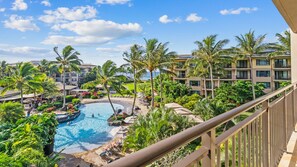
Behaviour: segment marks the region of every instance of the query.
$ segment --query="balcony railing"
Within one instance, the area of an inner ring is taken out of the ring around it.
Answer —
[[[287,64],[279,63],[277,63],[273,66],[276,68],[290,68],[291,66]]]
[[[236,79],[248,79],[248,76],[242,76],[238,75],[237,74]]]
[[[237,65],[236,68],[249,68],[248,65]]]
[[[289,77],[277,76],[279,77],[275,77],[275,80],[291,80],[291,78]]]
[[[296,83],[276,91],[231,110],[213,118],[205,122],[185,130],[181,132],[134,153],[113,162],[105,166],[110,167],[116,167],[121,166],[126,167],[130,167],[146,166],[159,159],[164,157],[168,158],[168,154],[175,150],[184,146],[194,140],[202,140],[200,148],[178,160],[173,166],[175,167],[198,166],[208,167],[221,166],[262,166],[266,167],[277,166],[283,153],[286,151],[286,147],[297,120],[296,105],[297,96]],[[216,134],[216,130],[240,115],[252,109],[256,109],[253,114],[239,122],[232,127],[220,134]]]

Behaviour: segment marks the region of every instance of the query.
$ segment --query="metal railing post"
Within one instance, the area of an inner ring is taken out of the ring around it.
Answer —
[[[209,152],[207,156],[202,159],[202,166],[205,167],[215,167],[215,139],[216,141],[215,133],[215,129],[212,129],[212,130],[208,132],[204,135],[202,137],[202,146],[209,148]]]
[[[293,90],[292,95],[293,93],[292,100],[292,109],[293,111],[292,112],[293,116],[292,114],[293,118],[293,128],[295,131],[296,117],[295,119],[296,105],[296,101],[295,103],[296,99],[297,101],[295,93],[296,91],[296,84],[293,85]]]
[[[287,140],[288,142],[287,138],[288,139],[287,129],[288,127],[287,112],[287,97],[286,97],[287,95],[286,90],[284,90],[283,95],[284,99],[283,104],[283,111],[284,121],[283,119],[284,123],[283,121],[284,131],[284,137],[285,141],[284,144],[285,142],[284,148],[286,151]]]
[[[270,167],[270,133],[270,127],[269,122],[270,124],[269,113],[269,104],[268,100],[262,103],[262,109],[267,111],[263,113],[262,118],[262,131],[263,135],[262,140],[262,144],[263,148],[262,153],[263,167]]]

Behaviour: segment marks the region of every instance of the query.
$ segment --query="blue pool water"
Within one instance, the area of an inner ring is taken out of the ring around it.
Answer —
[[[107,120],[113,113],[112,109],[109,103],[95,103],[91,104],[87,104],[81,107],[80,108],[81,112],[80,116],[69,124],[65,123],[59,125],[57,129],[57,133],[55,136],[55,151],[60,151],[64,148],[63,153],[75,153],[90,150],[95,148],[111,140],[113,136],[109,133],[113,127],[108,126]],[[119,108],[123,109],[123,106],[114,103],[115,108]],[[93,119],[92,114],[95,114]]]

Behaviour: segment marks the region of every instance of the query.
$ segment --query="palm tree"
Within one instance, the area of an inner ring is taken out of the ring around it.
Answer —
[[[1,78],[7,75],[8,66],[9,66],[6,61],[0,61],[0,78]]]
[[[227,51],[224,47],[229,41],[227,39],[216,41],[217,35],[211,35],[200,41],[196,41],[195,43],[198,47],[199,48],[192,53],[193,57],[198,59],[206,65],[209,70],[210,77],[211,81],[211,84],[212,98],[214,98],[214,82],[213,80],[214,66],[218,64],[224,60],[225,59],[224,56],[225,55]]]
[[[136,45],[131,46],[130,49],[130,53],[126,52],[124,52],[123,57],[125,58],[123,58],[127,63],[128,64],[124,64],[123,67],[129,67],[131,70],[133,74],[134,84],[134,96],[132,108],[132,114],[134,114],[134,111],[137,94],[137,81],[139,80],[140,76],[144,74],[145,70],[139,70],[141,69],[139,65],[136,61],[142,60],[141,59],[141,57],[144,51],[143,50],[141,47],[141,46],[134,44]]]
[[[201,61],[195,57],[192,58],[187,60],[185,66],[187,69],[187,77],[193,76],[196,77],[202,78],[204,87],[204,93],[206,99],[207,97],[207,92],[206,81],[206,77],[209,76],[209,70],[207,64],[206,64],[202,61]]]
[[[95,81],[91,81],[85,84],[102,84],[103,86],[103,87],[107,93],[108,100],[115,114],[114,114],[116,118],[116,111],[111,101],[110,96],[110,88],[112,88],[116,90],[116,91],[120,93],[122,89],[125,89],[120,83],[125,80],[126,77],[122,75],[119,75],[120,72],[122,72],[122,69],[117,67],[115,63],[110,60],[108,60],[101,66],[96,67],[97,73],[96,79]]]
[[[145,53],[141,61],[137,61],[135,62],[139,63],[141,67],[142,65],[142,69],[146,69],[150,74],[151,90],[151,94],[152,98],[151,103],[152,109],[154,106],[154,81],[153,72],[157,70],[164,70],[168,71],[170,70],[166,70],[166,67],[170,66],[168,65],[173,63],[171,61],[171,59],[169,62],[169,59],[165,58],[168,51],[167,47],[167,43],[163,44],[158,42],[158,40],[156,39],[152,39],[146,40],[145,38]]]
[[[45,60],[44,58],[37,67],[41,73],[45,73],[47,76],[51,76],[53,73],[58,72],[57,65],[50,61]]]
[[[275,44],[272,44],[272,49],[274,50],[273,54],[276,55],[286,55],[290,54],[291,50],[291,40],[290,33],[287,29],[283,34],[277,33],[276,36],[278,40],[279,43]]]
[[[66,103],[66,98],[65,100],[66,94],[65,85],[65,73],[67,72],[76,71],[80,71],[80,67],[79,66],[83,61],[77,57],[81,54],[79,52],[75,51],[76,50],[69,45],[65,47],[62,52],[62,56],[58,51],[58,47],[54,47],[54,52],[57,54],[56,61],[54,61],[54,65],[55,63],[58,67],[59,71],[62,75],[63,83],[63,108],[65,107]]]
[[[23,99],[24,89],[31,88],[34,86],[37,88],[42,89],[42,88],[39,82],[37,80],[33,79],[37,72],[37,69],[30,63],[21,63],[17,64],[11,76],[7,77],[6,77],[1,81],[0,85],[4,86],[3,90],[0,92],[3,94],[9,90],[19,90],[20,92],[21,98],[21,102],[23,105]]]
[[[249,31],[249,32],[245,34],[241,34],[240,36],[236,36],[235,38],[238,43],[237,47],[235,48],[233,48],[233,53],[234,51],[235,55],[241,58],[243,58],[248,59],[250,66],[250,75],[252,84],[252,88],[253,98],[254,100],[256,98],[254,84],[253,76],[252,74],[253,70],[252,57],[255,55],[262,55],[267,53],[267,49],[271,48],[270,47],[270,45],[266,43],[264,43],[264,40],[266,36],[266,34],[264,35],[258,35],[260,36],[256,37],[254,31]]]
[[[169,52],[169,48],[166,46],[170,43],[167,42],[163,44],[162,44],[159,49],[160,59],[160,66],[158,68],[159,72],[160,86],[160,90],[159,94],[161,98],[161,104],[163,100],[163,93],[162,95],[163,89],[163,84],[162,86],[163,79],[161,74],[164,73],[170,75],[176,75],[170,68],[174,63],[174,59],[176,56],[177,55],[176,52]]]

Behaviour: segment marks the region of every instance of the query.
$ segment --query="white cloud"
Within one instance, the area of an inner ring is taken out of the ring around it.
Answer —
[[[57,30],[67,30],[78,35],[76,36],[71,36],[53,35],[49,36],[46,40],[43,41],[44,44],[55,44],[53,45],[61,44],[84,45],[97,44],[101,44],[109,42],[113,40],[133,36],[141,34],[142,28],[138,23],[133,23],[121,24],[110,21],[100,20],[94,20],[96,19],[88,21],[87,20],[81,21],[75,21],[54,26],[53,28]]]
[[[25,10],[29,7],[28,6],[24,1],[25,0],[15,0],[12,5],[12,8],[10,9],[15,10]]]
[[[0,8],[0,12],[5,12],[6,9],[4,8]]]
[[[161,23],[166,24],[172,22],[180,22],[181,21],[180,18],[170,19],[169,19],[168,15],[164,15],[160,17],[159,20]]]
[[[28,31],[39,31],[39,27],[34,23],[33,22],[32,23],[33,19],[32,17],[27,17],[25,18],[21,16],[15,15],[11,15],[9,18],[9,20],[6,20],[2,23],[4,23],[4,27],[12,29],[15,29],[23,32]]]
[[[203,20],[204,19],[196,14],[198,13],[192,13],[188,15],[186,19],[186,21],[193,22],[198,22]]]
[[[96,3],[99,4],[108,4],[113,5],[120,4],[124,4],[129,3],[129,5],[132,5],[128,2],[130,2],[130,0],[96,0]]]
[[[223,15],[237,15],[243,13],[241,12],[248,13],[249,13],[257,11],[258,9],[257,7],[251,8],[245,7],[241,7],[237,9],[225,9],[220,11],[220,14]]]
[[[94,18],[96,17],[97,11],[94,7],[88,6],[80,6],[69,9],[71,8],[62,7],[58,8],[55,10],[46,10],[44,11],[45,15],[40,16],[39,19],[40,20],[46,23],[50,23],[48,24],[54,23],[58,23],[68,21],[74,21],[87,19]]]
[[[0,52],[1,58],[9,60],[11,62],[29,61],[33,59],[37,59],[39,60],[43,58],[49,58],[49,55],[53,55],[53,53],[51,49],[41,48],[37,47],[25,46],[19,46],[4,44],[0,44]],[[54,59],[54,56],[53,57]]]
[[[116,53],[122,53],[129,50],[129,48],[133,45],[131,44],[127,44],[123,45],[118,45],[114,47],[107,47],[109,48],[105,47],[99,47],[95,49],[101,53],[113,54]]]
[[[49,0],[44,0],[40,3],[43,5],[49,7],[51,6],[51,2],[50,4]]]

